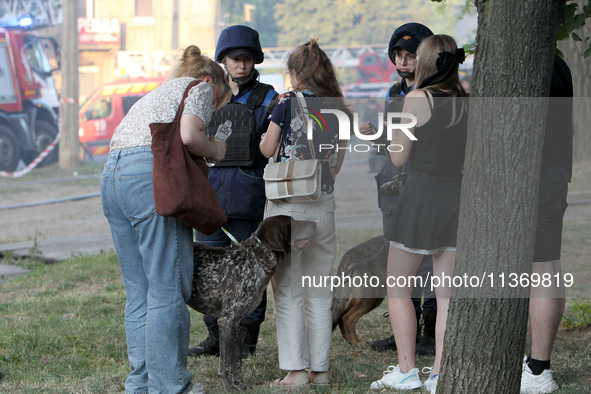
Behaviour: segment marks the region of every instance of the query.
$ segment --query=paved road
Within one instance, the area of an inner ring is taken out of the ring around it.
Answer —
[[[102,250],[108,250],[113,248],[109,227],[103,214],[98,196],[85,199],[23,208],[3,210],[0,228],[0,252],[9,251],[19,256],[30,255],[32,249],[39,251],[44,258],[60,261],[81,254],[95,254]],[[376,187],[373,174],[368,173],[367,155],[349,154],[337,179],[335,194],[337,209],[335,216],[338,231],[346,229],[381,229],[381,215],[377,207]],[[0,207],[16,204],[23,204],[74,196],[96,194],[98,183],[94,185],[70,189],[66,186],[43,187],[42,192],[13,193],[0,199]],[[578,205],[573,203],[567,210],[565,220],[578,221],[591,221],[591,204],[587,203]],[[0,278],[23,274],[22,268],[0,264]],[[569,192],[569,202],[589,200],[590,191]],[[22,240],[15,243],[13,239]]]
[[[38,190],[11,193],[0,199],[0,208],[24,205],[30,205],[18,208],[2,209],[2,226],[0,226],[0,253],[8,251],[18,256],[28,256],[34,250],[46,259],[58,261],[82,254],[95,254],[102,250],[108,250],[113,248],[109,227],[102,213],[99,196],[56,203],[56,200],[74,196],[90,196],[98,190],[98,178],[95,185],[80,187],[71,187],[66,184],[48,186],[44,185]],[[337,208],[336,220],[338,229],[351,228],[381,228],[381,216],[376,206],[375,185],[373,175],[368,173],[367,158],[352,155],[345,163],[336,184]],[[0,263],[0,279],[24,274],[23,268]],[[53,201],[47,204],[36,204],[36,203]],[[3,243],[4,238],[9,241]],[[14,243],[14,239],[21,240]]]

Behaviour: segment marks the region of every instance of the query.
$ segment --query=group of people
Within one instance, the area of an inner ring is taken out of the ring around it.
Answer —
[[[297,220],[314,220],[317,226],[311,247],[288,255],[278,267],[272,282],[280,370],[288,371],[284,377],[271,383],[275,388],[329,386],[329,359],[332,333],[330,288],[303,288],[300,276],[331,276],[336,253],[334,183],[344,159],[346,141],[339,141],[337,118],[326,116],[326,131],[315,133],[311,144],[307,140],[306,127],[295,120],[300,114],[295,100],[304,100],[311,107],[336,107],[353,119],[336,77],[335,68],[315,38],[291,51],[286,64],[293,90],[279,96],[271,86],[259,82],[255,65],[265,60],[257,32],[246,26],[228,26],[219,37],[214,61],[202,55],[196,45],[186,48],[164,84],[135,103],[115,132],[101,181],[101,195],[104,213],[109,222],[127,294],[125,325],[130,372],[125,383],[126,392],[204,393],[204,386],[194,382],[186,364],[188,355],[219,355],[219,338],[216,317],[203,316],[209,336],[195,347],[189,347],[189,313],[185,303],[190,296],[193,273],[192,240],[214,246],[229,246],[231,241],[222,230],[211,235],[196,233],[172,217],[163,217],[154,212],[150,123],[172,121],[187,85],[196,79],[202,81],[190,90],[181,119],[181,137],[189,152],[216,162],[208,175],[228,219],[226,228],[239,242],[249,237],[264,217],[287,214]],[[410,167],[408,179],[398,200],[382,200],[384,235],[390,242],[387,271],[389,276],[411,276],[419,270],[433,274],[453,271],[467,124],[466,94],[458,77],[458,66],[465,56],[451,36],[434,34],[425,26],[411,22],[396,29],[389,44],[389,54],[402,79],[392,87],[386,98],[387,109],[416,115],[417,125],[410,130],[419,140],[414,142],[401,132],[392,142],[405,147],[401,152],[391,153],[379,179],[388,180],[398,167]],[[440,288],[433,294],[415,295],[410,288],[388,288],[388,309],[394,336],[372,346],[379,350],[397,348],[399,365],[389,367],[382,378],[370,384],[372,389],[411,389],[424,387],[415,364],[416,343],[423,338],[430,340],[422,347],[435,347],[435,362],[424,386],[434,394],[436,390],[451,288]],[[269,158],[276,161],[314,159],[320,159],[322,194],[318,200],[302,203],[266,201],[262,175]],[[534,344],[532,331],[532,353],[524,362],[522,392],[549,392],[556,386],[549,368],[550,352],[538,350],[546,345],[552,334],[544,336],[545,345]],[[254,354],[261,324],[265,318],[266,302],[265,297],[257,309],[243,319],[243,354]],[[221,122],[232,120],[241,145],[216,141],[208,136]],[[548,254],[536,255],[547,269],[559,270],[560,244]],[[562,216],[553,214],[552,230],[562,220]],[[559,323],[560,304],[558,300],[553,309]],[[369,123],[359,127],[366,134],[372,133]],[[567,199],[561,187],[554,199]],[[318,151],[321,142],[333,149]],[[550,179],[554,185],[568,180]]]

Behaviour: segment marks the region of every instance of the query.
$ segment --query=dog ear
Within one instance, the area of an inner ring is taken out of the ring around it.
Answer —
[[[256,232],[257,237],[268,247],[275,252],[281,252],[287,254],[291,252],[291,219],[288,217],[278,216],[276,217],[271,217],[264,220],[259,227]]]

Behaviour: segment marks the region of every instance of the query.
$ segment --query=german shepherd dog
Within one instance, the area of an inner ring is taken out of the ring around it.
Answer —
[[[341,260],[336,275],[340,278],[351,278],[351,285],[343,280],[340,287],[335,288],[332,307],[332,324],[333,330],[338,326],[344,338],[352,344],[359,344],[361,340],[357,337],[355,326],[360,318],[380,305],[383,301],[387,291],[386,282],[387,259],[389,243],[383,236],[378,236],[361,243],[346,251]],[[358,286],[352,278],[362,278],[365,276],[373,279],[372,286]]]

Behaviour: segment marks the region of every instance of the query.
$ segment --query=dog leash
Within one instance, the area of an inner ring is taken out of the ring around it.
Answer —
[[[241,245],[239,243],[233,235],[227,230],[223,227],[220,228],[223,230],[223,231],[228,237],[232,242],[232,243],[237,246]]]

